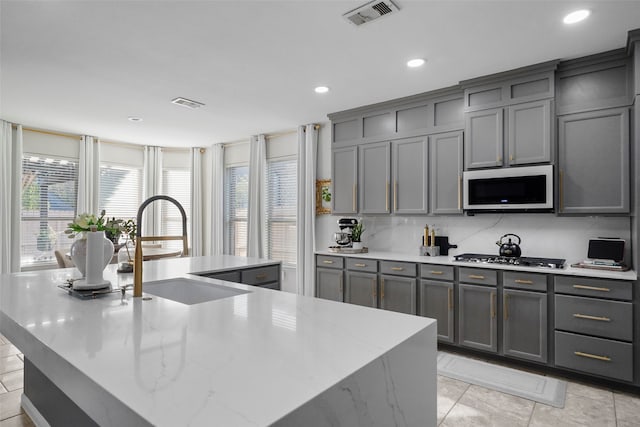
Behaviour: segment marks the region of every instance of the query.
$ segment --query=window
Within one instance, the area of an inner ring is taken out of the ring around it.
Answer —
[[[248,209],[248,188],[249,170],[248,166],[234,166],[232,167],[227,167],[225,172],[224,195],[224,219],[225,241],[225,253],[240,256],[247,256],[247,231]]]
[[[99,210],[105,210],[108,218],[114,217],[124,219],[131,219],[135,221],[138,209],[142,202],[142,168],[115,164],[101,163],[100,168],[100,185]]]
[[[183,168],[163,168],[162,177],[162,193],[175,199],[181,204],[185,211],[187,219],[187,231],[189,234],[189,229],[191,214],[191,170]],[[161,234],[167,236],[180,236],[183,234],[182,223],[182,216],[178,208],[172,203],[166,201],[154,202],[159,203],[161,207]],[[182,249],[182,241],[175,240],[162,243],[164,247],[175,249]]]
[[[21,266],[33,267],[48,264],[55,262],[54,250],[59,250],[64,253],[68,252],[73,241],[64,232],[69,222],[73,221],[76,214],[78,174],[78,166],[77,159],[30,154],[24,153],[22,163],[22,195],[21,218]]]
[[[297,214],[297,163],[295,158],[272,160],[267,163],[266,208],[267,254],[268,259],[280,260],[286,265],[295,266],[297,250],[296,218]]]

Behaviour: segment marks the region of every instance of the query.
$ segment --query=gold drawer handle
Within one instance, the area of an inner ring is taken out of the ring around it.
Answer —
[[[394,271],[402,271],[405,269],[401,267],[391,267],[391,270]]]
[[[599,321],[610,322],[611,320],[610,318],[597,316],[586,315],[575,313],[577,314],[573,314],[573,317],[582,319],[595,320]]]
[[[333,264],[334,262],[335,261],[328,260],[324,260],[323,263],[326,264]]]
[[[596,291],[609,292],[610,290],[609,288],[601,287],[597,287],[582,285],[577,284],[572,286],[574,287],[572,288],[578,289],[591,290]]]
[[[361,263],[357,263],[353,265],[356,267],[366,267],[366,264]]]
[[[259,280],[266,279],[268,277],[267,273],[260,273],[255,276],[255,278]]]
[[[432,271],[434,270],[430,271],[431,274],[438,275],[442,275],[445,273],[442,271]]]
[[[518,284],[533,284],[533,281],[531,280],[515,279],[514,282]]]
[[[578,351],[573,352],[577,356],[594,359],[602,361],[611,361],[611,358],[607,356],[603,356],[586,353]]]
[[[473,279],[479,279],[484,280],[485,278],[485,276],[481,275],[476,275],[470,274],[472,275],[468,275],[468,278]]]

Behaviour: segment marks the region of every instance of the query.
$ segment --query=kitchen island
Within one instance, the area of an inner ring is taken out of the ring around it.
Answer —
[[[254,426],[377,425],[436,426],[436,324],[434,320],[316,299],[287,293],[189,275],[275,264],[271,261],[227,256],[145,261],[143,282],[178,277],[188,277],[249,292],[245,294],[190,306],[153,295],[149,301],[118,293],[83,301],[56,287],[78,272],[74,268],[3,275],[0,279],[0,331],[25,354],[25,389],[22,405],[36,423],[65,424],[72,415],[78,425],[96,424],[108,426],[161,425]],[[109,265],[104,275],[115,287],[132,283],[132,276],[115,274],[116,265]]]

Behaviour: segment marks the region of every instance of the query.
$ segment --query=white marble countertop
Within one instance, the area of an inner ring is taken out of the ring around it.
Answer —
[[[321,250],[314,252],[318,255],[324,255],[395,261],[402,261],[420,263],[457,266],[463,267],[484,268],[492,269],[522,271],[551,274],[577,276],[623,280],[635,281],[637,277],[636,271],[632,270],[626,271],[615,271],[591,269],[571,267],[570,264],[578,261],[567,262],[565,268],[546,268],[518,266],[495,264],[487,264],[463,262],[454,261],[453,256],[441,256],[433,257],[398,253],[382,251],[370,251],[367,253],[359,253],[355,254],[345,253],[338,253],[327,250]]]
[[[270,425],[404,341],[434,324],[433,319],[395,313],[204,278],[203,281],[249,290],[249,294],[193,305],[186,305],[155,296],[148,301],[132,297],[130,292],[122,300],[119,292],[91,300],[80,300],[56,287],[67,278],[79,275],[76,269],[59,269],[0,276],[0,309],[2,328],[20,349],[21,342],[38,359],[36,347],[42,345],[71,366],[73,371],[125,405],[130,411],[151,424],[161,426],[192,425],[243,426]],[[183,276],[193,272],[221,271],[237,268],[275,264],[269,261],[228,256],[171,259],[144,262],[144,281]],[[102,425],[115,425],[105,404],[91,396],[93,392],[70,380],[59,385],[73,399],[83,400],[81,407]],[[131,274],[116,275],[116,265],[109,265],[103,276],[117,286],[133,282]]]

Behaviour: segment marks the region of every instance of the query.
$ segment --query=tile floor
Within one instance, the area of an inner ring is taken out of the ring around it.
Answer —
[[[443,427],[488,426],[494,427],[543,426],[582,427],[586,426],[609,427],[640,427],[640,397],[626,394],[573,382],[568,383],[565,407],[561,409],[539,403],[445,377],[438,376],[438,392],[437,405],[438,425]],[[0,427],[34,426],[32,422],[20,407],[20,397],[23,386],[23,366],[22,355],[7,339],[0,335]]]

